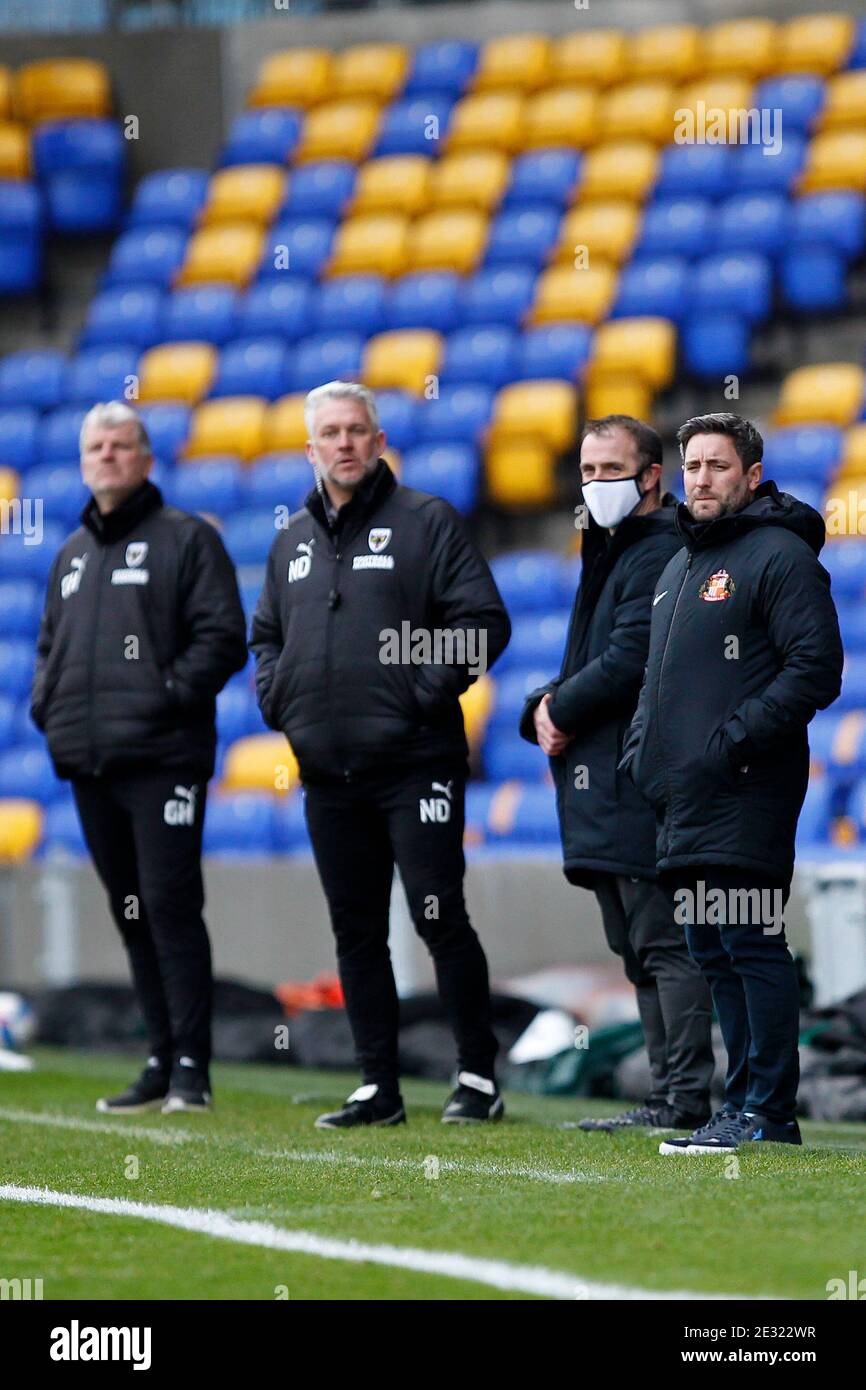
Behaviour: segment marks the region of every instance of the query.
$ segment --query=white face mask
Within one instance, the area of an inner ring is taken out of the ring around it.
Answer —
[[[591,515],[597,524],[605,528],[615,527],[633,511],[643,498],[634,475],[630,477],[607,480],[593,480],[583,484],[582,488],[584,500]]]

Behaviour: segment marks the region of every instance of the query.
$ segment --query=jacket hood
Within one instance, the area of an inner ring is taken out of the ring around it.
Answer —
[[[377,507],[398,484],[385,459],[379,458],[374,468],[356,487],[350,499],[337,510],[335,528],[343,530],[356,518],[362,518]],[[305,500],[305,508],[327,529],[332,529],[325,503],[326,496],[322,480],[317,476],[316,484]]]
[[[681,503],[676,510],[676,527],[686,547],[692,552],[734,539],[744,532],[758,526],[778,526],[793,532],[805,540],[817,556],[823,548],[826,534],[824,520],[818,511],[790,494],[779,492],[776,483],[770,480],[760,484],[751,503],[740,512],[704,522],[696,522],[686,506]]]

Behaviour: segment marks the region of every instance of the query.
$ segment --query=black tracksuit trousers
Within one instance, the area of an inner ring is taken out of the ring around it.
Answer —
[[[151,1054],[169,1067],[182,1056],[189,1056],[204,1072],[209,1066],[211,1043],[212,977],[210,945],[202,914],[204,899],[201,856],[207,780],[199,773],[179,767],[75,779],[73,789],[84,836],[100,878],[107,891],[111,911],[129,956],[134,986],[145,1020]]]
[[[389,913],[394,863],[398,866],[414,925],[433,957],[440,997],[456,1039],[459,1068],[492,1079],[497,1043],[491,1028],[487,958],[469,921],[463,895],[464,860],[463,842],[466,766],[458,763],[379,772],[342,783],[308,783],[305,788],[306,818],[336,940],[339,972],[364,1083],[374,1083],[390,1095],[398,1091],[398,1001],[388,945]]]

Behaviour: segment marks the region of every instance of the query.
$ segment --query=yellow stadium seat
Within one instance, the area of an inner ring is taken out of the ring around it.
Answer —
[[[519,149],[522,142],[523,114],[525,100],[521,92],[511,90],[486,92],[468,96],[457,102],[453,109],[446,142],[449,152],[464,149],[499,150],[511,153]]]
[[[575,320],[590,324],[596,323],[607,314],[614,299],[619,274],[612,265],[603,261],[591,262],[581,269],[570,266],[555,266],[543,272],[538,281],[535,298],[528,317],[531,324]]]
[[[265,245],[265,231],[257,225],[249,222],[219,224],[201,229],[192,235],[187,244],[185,258],[175,281],[180,285],[215,282],[244,285],[252,278],[261,260]]]
[[[2,120],[0,124],[0,178],[17,179],[27,179],[30,174],[30,139],[28,129],[21,124]]]
[[[410,55],[405,45],[393,43],[355,45],[335,55],[331,72],[330,93],[336,100],[350,100],[367,97],[374,98],[380,103],[390,102],[402,87],[406,78]]]
[[[85,59],[58,59],[33,62],[18,69],[14,99],[15,114],[21,119],[31,122],[87,117],[106,117],[111,111],[110,85],[107,69],[102,63]]]
[[[307,108],[325,99],[329,92],[332,55],[328,50],[321,48],[287,50],[270,55],[261,66],[256,85],[248,99],[248,106],[291,106]]]
[[[836,363],[802,367],[794,370],[783,381],[779,403],[775,416],[775,423],[779,425],[814,422],[846,426],[858,418],[863,401],[866,375],[860,366],[850,363]]]
[[[0,862],[8,864],[25,862],[37,847],[42,833],[42,810],[38,802],[17,798],[0,799]]]
[[[622,32],[614,30],[595,30],[581,29],[554,42],[551,57],[551,83],[582,83],[594,86],[606,86],[624,79],[628,73],[628,59],[626,39]]]
[[[362,366],[362,379],[372,389],[399,389],[422,395],[438,371],[442,350],[442,339],[440,334],[430,329],[388,331],[374,336],[366,344]]]
[[[866,193],[866,129],[830,130],[815,137],[807,147],[805,167],[798,183],[798,191],[804,193],[838,189],[853,189]]]
[[[588,367],[584,384],[586,413],[588,418],[597,419],[610,414],[627,414],[639,419],[648,420],[651,414],[652,392],[645,382],[638,377],[600,370]]]
[[[426,204],[431,161],[419,155],[385,157],[374,159],[362,165],[358,172],[351,211],[353,215],[387,212],[414,215]]]
[[[866,476],[866,423],[853,424],[846,432],[841,463],[836,478]]]
[[[471,751],[475,751],[481,744],[494,703],[495,697],[493,682],[489,674],[482,674],[460,697],[460,704],[462,709],[467,740]]]
[[[659,317],[636,317],[617,319],[601,324],[594,335],[589,366],[603,372],[641,379],[657,390],[669,385],[674,375],[676,356],[676,328],[670,320]]]
[[[866,474],[838,479],[830,485],[824,497],[823,511],[828,541],[835,538],[866,535]]]
[[[14,469],[0,465],[0,502],[8,502],[20,497],[20,479],[18,474]]]
[[[299,781],[299,772],[297,760],[285,737],[280,733],[260,733],[236,740],[227,749],[221,784],[222,789],[228,791],[254,790],[267,791],[282,795],[295,789]]]
[[[596,138],[598,127],[598,101],[595,91],[590,87],[562,86],[543,91],[528,99],[524,109],[523,147],[527,149],[569,146],[585,146]]]
[[[408,245],[407,269],[414,271],[441,269],[467,274],[477,267],[487,239],[489,220],[481,213],[470,208],[431,212],[417,219],[410,229]]]
[[[642,203],[657,178],[659,151],[652,143],[634,141],[601,144],[590,150],[584,158],[582,173],[577,195],[579,200],[629,198]]]
[[[498,205],[505,191],[510,175],[510,161],[503,152],[478,150],[448,155],[432,164],[428,188],[428,203],[431,211],[452,207],[475,208],[490,211]]]
[[[377,103],[369,99],[330,101],[307,112],[295,158],[296,163],[328,159],[345,159],[358,164],[367,157],[375,139],[381,119],[381,109]]]
[[[669,141],[673,133],[674,88],[668,83],[657,79],[623,84],[611,89],[600,101],[598,116],[598,128],[606,141],[647,139],[661,143]]]
[[[639,81],[662,79],[669,81],[685,81],[703,69],[700,51],[700,30],[692,25],[669,24],[638,30],[627,42],[627,71],[632,80]]]
[[[286,172],[271,164],[234,165],[220,170],[211,177],[207,192],[207,200],[202,210],[200,221],[205,225],[225,222],[248,221],[271,224],[284,197],[287,178]]]
[[[562,451],[574,440],[576,426],[577,390],[575,386],[561,380],[533,380],[519,382],[503,387],[496,396],[492,421],[488,431],[487,443],[493,446],[513,438],[537,438],[553,450]]]
[[[854,126],[866,128],[866,69],[842,73],[828,80],[825,90],[825,104],[820,117],[820,125],[822,129],[835,129]]]
[[[0,120],[7,120],[11,117],[13,102],[13,84],[11,71],[8,67],[0,65]]]
[[[376,273],[392,276],[399,274],[404,268],[406,259],[409,221],[399,214],[379,213],[346,218],[338,227],[331,259],[327,268],[328,277],[345,274]]]
[[[205,342],[177,342],[161,344],[144,353],[138,367],[140,401],[147,402],[173,400],[194,404],[205,395],[212,381],[217,361],[217,352],[213,345]]]
[[[845,65],[852,45],[855,31],[855,20],[850,14],[836,13],[832,14],[815,14],[791,19],[781,26],[778,41],[774,49],[772,72],[803,72],[829,76]]]
[[[556,264],[569,263],[577,268],[593,264],[598,260],[621,264],[630,254],[637,236],[640,220],[640,212],[636,204],[624,200],[591,202],[577,205],[568,212],[561,225],[560,239],[554,255]]]
[[[491,502],[499,508],[518,511],[548,507],[555,501],[555,452],[541,440],[531,437],[525,437],[494,444],[487,449],[485,456],[485,475],[487,492]]]
[[[482,47],[473,83],[474,91],[488,91],[492,89],[513,88],[529,92],[546,85],[549,80],[551,45],[550,37],[537,33],[524,33],[491,39]]]
[[[265,399],[254,396],[238,396],[206,401],[196,407],[193,413],[191,432],[184,449],[185,456],[189,458],[215,454],[235,454],[247,460],[264,451],[264,425],[268,404]]]
[[[779,44],[780,30],[774,22],[766,18],[747,18],[721,22],[704,30],[701,52],[701,66],[710,74],[739,74],[754,79],[772,71]]]
[[[264,431],[264,449],[269,452],[303,450],[308,437],[307,429],[304,417],[304,393],[284,396],[272,404],[266,416]]]
[[[402,476],[403,467],[401,454],[390,445],[387,445],[382,451],[381,456],[386,462],[393,473],[399,480]]]
[[[738,76],[721,76],[698,80],[678,89],[674,95],[673,104],[676,122],[680,123],[682,111],[688,111],[698,118],[702,114],[708,123],[716,118],[714,113],[721,111],[725,113],[725,133],[731,144],[735,142],[740,118],[730,113],[751,109],[753,85],[749,79]]]

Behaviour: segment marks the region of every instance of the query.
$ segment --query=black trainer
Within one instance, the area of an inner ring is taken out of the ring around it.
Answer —
[[[212,1109],[212,1097],[208,1072],[200,1067],[192,1057],[182,1056],[172,1069],[168,1093],[161,1113],[166,1114],[182,1112],[205,1112]]]
[[[659,1154],[684,1154],[689,1152],[690,1145],[702,1143],[706,1139],[712,1139],[721,1132],[727,1133],[727,1127],[731,1121],[739,1118],[739,1113],[727,1105],[713,1114],[706,1123],[698,1127],[687,1137],[668,1140],[662,1142],[659,1147]]]
[[[629,1110],[612,1117],[600,1118],[587,1118],[579,1122],[579,1128],[584,1131],[593,1131],[613,1132],[622,1129],[642,1127],[651,1128],[658,1127],[658,1108],[647,1105],[643,1105]]]
[[[688,1155],[735,1152],[742,1144],[759,1141],[802,1145],[802,1139],[797,1120],[784,1124],[778,1124],[755,1112],[740,1112],[723,1116],[718,1123],[692,1135],[685,1150]]]
[[[460,1071],[457,1077],[458,1085],[446,1102],[442,1114],[442,1123],[469,1123],[499,1121],[504,1113],[504,1104],[493,1080],[470,1072]]]
[[[129,1114],[161,1109],[169,1090],[170,1068],[155,1057],[151,1057],[138,1079],[116,1096],[98,1099],[96,1103],[97,1112],[104,1113]]]
[[[377,1084],[369,1083],[358,1088],[349,1096],[341,1110],[320,1115],[315,1122],[315,1127],[325,1129],[345,1129],[364,1125],[391,1126],[406,1122],[405,1108],[399,1094],[383,1094]]]

